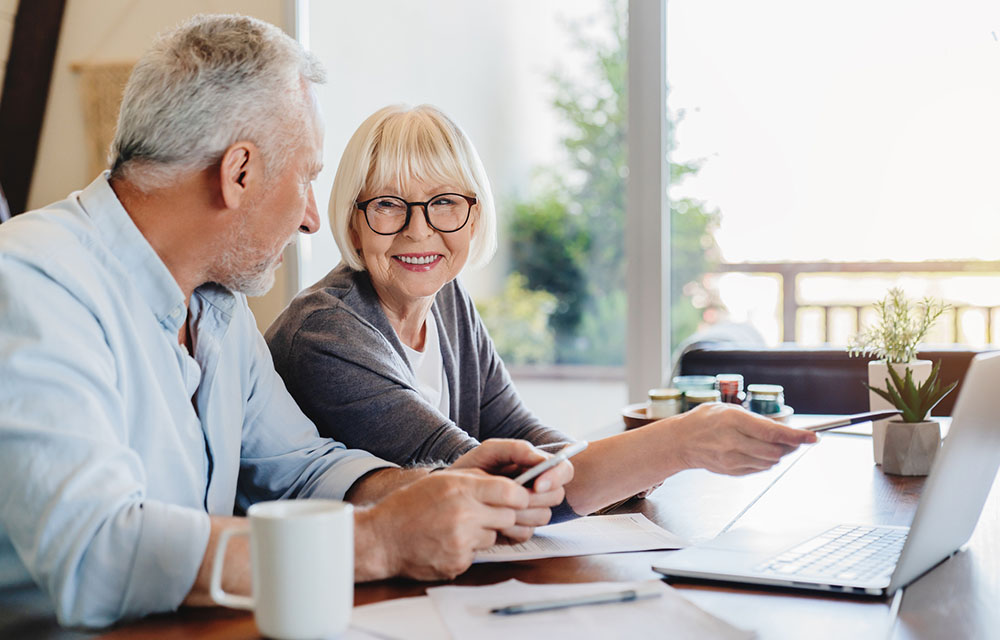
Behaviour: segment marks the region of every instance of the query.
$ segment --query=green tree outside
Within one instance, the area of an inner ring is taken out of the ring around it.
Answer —
[[[610,0],[608,9],[613,39],[605,43],[586,37],[577,26],[570,26],[578,49],[593,54],[588,81],[570,80],[554,74],[550,76],[556,90],[553,106],[566,125],[567,134],[560,140],[568,158],[565,166],[541,169],[532,199],[514,204],[505,232],[511,247],[510,271],[523,277],[512,288],[509,283],[497,302],[480,305],[480,310],[502,356],[513,364],[525,361],[514,351],[500,346],[511,342],[505,334],[513,327],[524,327],[504,312],[516,305],[510,296],[526,290],[548,292],[555,303],[547,312],[547,330],[552,334],[552,363],[564,364],[624,365],[626,313],[624,228],[627,169],[626,121],[627,117],[627,3],[623,0]],[[688,198],[671,203],[672,280],[670,293],[673,346],[696,330],[702,313],[691,302],[691,291],[702,286],[701,279],[717,260],[718,251],[712,234],[720,217],[697,200]],[[698,172],[701,162],[671,164],[670,178],[673,185]],[[536,335],[534,342],[546,340]]]

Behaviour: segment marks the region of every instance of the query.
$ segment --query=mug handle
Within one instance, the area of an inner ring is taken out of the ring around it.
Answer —
[[[227,529],[222,532],[218,542],[213,563],[210,585],[210,596],[217,604],[233,608],[251,610],[255,607],[253,597],[232,594],[223,590],[222,585],[222,574],[226,548],[231,537],[238,536],[250,537],[250,527],[245,524],[239,527]]]

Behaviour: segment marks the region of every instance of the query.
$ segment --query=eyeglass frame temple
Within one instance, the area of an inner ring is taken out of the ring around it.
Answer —
[[[423,202],[410,202],[396,196],[377,196],[364,201],[355,201],[355,206],[364,213],[367,225],[376,234],[385,236],[398,234],[407,228],[411,219],[413,206],[421,206],[424,210],[425,220],[429,227],[441,233],[455,233],[466,226],[471,215],[471,208],[478,203],[478,198],[458,193],[447,192],[433,196],[430,200]],[[469,205],[466,220],[458,228],[448,231],[440,229],[430,221],[428,209],[428,205],[436,198],[445,195],[453,195],[465,199]],[[384,197],[392,197],[402,202],[408,207],[404,223],[397,231],[389,233],[376,231],[372,226],[367,216],[367,206],[375,200]]]

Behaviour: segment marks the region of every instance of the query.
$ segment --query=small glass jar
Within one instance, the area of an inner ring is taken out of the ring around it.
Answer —
[[[673,377],[673,387],[684,393],[691,391],[706,390],[714,390],[716,382],[715,376],[698,375],[683,375]]]
[[[746,397],[743,390],[744,382],[743,376],[739,374],[718,374],[716,377],[716,388],[720,393],[722,403],[742,404]]]
[[[647,417],[653,419],[659,419],[673,416],[679,414],[681,410],[682,394],[680,390],[672,388],[656,388],[648,390],[649,402],[646,413]]]
[[[749,397],[749,409],[753,412],[764,415],[773,415],[780,412],[784,404],[783,388],[781,385],[765,384],[752,384],[747,386],[747,390]]]
[[[720,402],[720,391],[713,389],[708,390],[698,390],[685,392],[684,397],[684,410],[688,411],[702,404],[712,402]]]

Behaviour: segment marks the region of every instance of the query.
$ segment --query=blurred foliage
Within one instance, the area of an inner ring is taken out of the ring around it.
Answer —
[[[554,359],[555,349],[553,336],[549,328],[550,319],[557,306],[556,297],[549,292],[527,289],[525,276],[516,272],[508,275],[501,295],[493,297],[477,303],[477,309],[484,322],[489,328],[495,347],[508,364],[551,363]]]
[[[587,254],[589,243],[589,236],[581,218],[568,214],[566,204],[558,199],[555,194],[550,193],[534,201],[515,204],[508,235],[511,241],[511,259],[517,273],[523,274],[527,288],[552,293],[557,304],[549,322],[557,335],[573,334],[580,322],[584,304],[587,299],[586,276],[580,265],[580,257]]]
[[[557,303],[548,321],[555,343],[554,359],[556,363],[623,365],[626,347],[625,240],[624,236],[627,169],[626,123],[627,119],[627,1],[611,0],[608,5],[612,37],[606,41],[587,35],[579,24],[568,25],[577,48],[592,57],[585,79],[549,75],[556,91],[553,106],[563,121],[566,133],[561,140],[569,165],[542,170],[531,201],[516,203],[506,231],[511,248],[511,271],[524,275],[527,289],[549,292]],[[691,304],[692,294],[702,288],[701,279],[717,260],[717,249],[712,233],[718,224],[719,212],[707,210],[702,202],[687,198],[671,203],[671,246],[672,254],[671,313],[673,346],[695,331],[701,321],[701,311]],[[699,171],[700,161],[670,165],[670,176],[672,185]],[[506,330],[507,319],[499,315],[487,323],[492,334]],[[509,360],[512,353],[500,349],[501,356]],[[671,123],[669,147],[673,148],[673,127]]]

